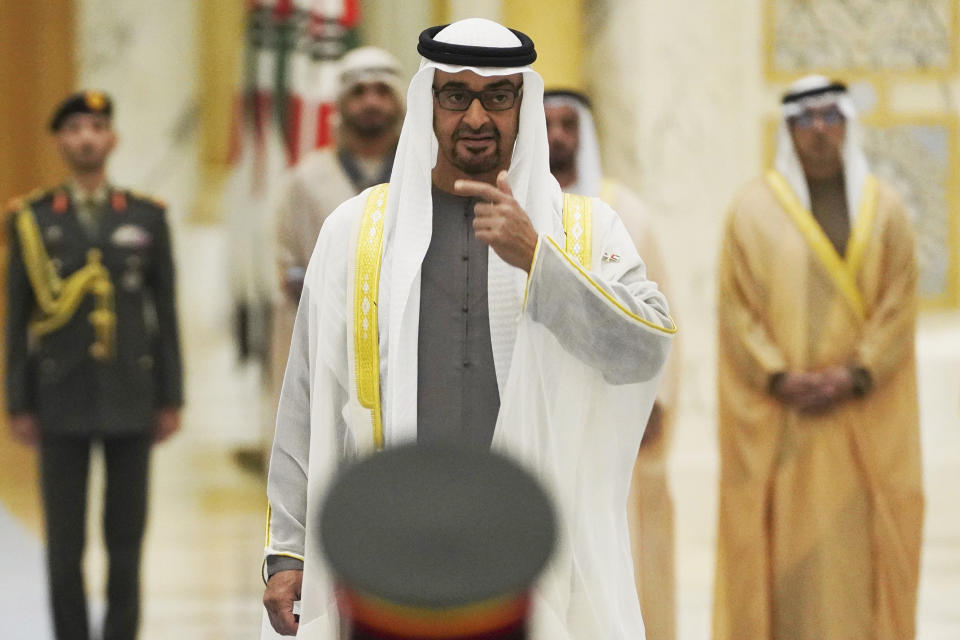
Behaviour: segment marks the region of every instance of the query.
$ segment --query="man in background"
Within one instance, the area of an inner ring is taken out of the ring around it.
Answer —
[[[324,220],[342,202],[371,186],[389,181],[404,111],[403,87],[399,62],[390,53],[375,47],[367,46],[351,50],[340,61],[340,83],[337,100],[339,121],[336,132],[336,148],[315,151],[305,156],[292,172],[282,194],[277,213],[277,264],[284,292],[284,308],[290,319],[282,334],[285,338],[281,364],[285,364],[287,347],[306,268]]]
[[[151,445],[166,440],[179,429],[182,398],[181,365],[174,291],[174,268],[164,205],[108,182],[105,164],[116,143],[110,98],[99,91],[86,91],[70,96],[55,110],[50,127],[70,175],[65,184],[18,199],[11,206],[12,225],[8,283],[7,390],[9,425],[20,442],[39,448],[49,576],[54,627],[58,640],[87,640],[89,631],[82,569],[90,450],[95,445],[103,449],[106,472],[103,527],[109,562],[104,640],[129,640],[137,636],[140,612],[140,557],[146,519],[148,464]]]
[[[269,363],[270,406],[269,419],[264,422],[263,451],[257,454],[258,461],[264,465],[273,437],[276,401],[280,391],[298,304],[308,263],[324,220],[338,205],[366,188],[389,180],[404,110],[403,89],[399,62],[389,53],[379,48],[367,46],[351,50],[341,59],[340,84],[337,98],[339,122],[336,132],[336,148],[319,150],[306,155],[292,171],[282,190],[280,202],[276,212],[276,260],[281,293],[275,300]]]
[[[628,508],[636,587],[639,595],[648,640],[673,640],[675,636],[675,589],[674,512],[667,476],[667,462],[676,398],[679,360],[675,345],[667,365],[639,450],[633,472]],[[667,292],[665,262],[647,213],[637,196],[630,189],[603,176],[599,144],[588,98],[583,93],[567,90],[547,90],[544,103],[550,152],[550,170],[564,191],[602,198],[619,214],[647,268],[647,276]]]
[[[923,509],[914,344],[917,270],[913,232],[898,196],[871,174],[861,147],[855,110],[845,86],[817,75],[799,80],[784,94],[775,168],[746,186],[736,198],[727,220],[720,256],[718,306],[718,398],[721,471],[714,621],[714,639],[838,640],[852,638],[899,640],[914,638]]]

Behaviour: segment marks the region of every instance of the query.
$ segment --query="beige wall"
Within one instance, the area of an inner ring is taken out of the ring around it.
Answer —
[[[364,43],[384,48],[399,59],[408,78],[415,73],[419,65],[419,55],[416,51],[419,33],[427,26],[432,25],[443,7],[432,0],[405,0],[401,3],[394,0],[362,0],[363,17],[360,27],[361,37]]]
[[[736,189],[760,169],[759,121],[775,106],[775,99],[763,83],[761,59],[759,0],[719,3],[685,0],[667,3],[609,0],[592,4],[588,38],[587,86],[595,101],[606,172],[636,190],[647,204],[671,267],[671,302],[677,311],[683,336],[686,409],[706,418],[713,413],[713,369],[714,265],[723,214]],[[700,435],[712,438],[707,424]]]
[[[47,133],[47,124],[54,106],[74,89],[75,70],[74,41],[74,0],[35,0],[31,2],[0,1],[0,83],[4,96],[0,103],[0,137],[3,146],[0,152],[0,206],[6,215],[6,200],[39,187],[48,186],[63,177],[62,166]],[[33,451],[13,441],[5,424],[5,411],[0,422],[0,503],[34,531],[40,528],[39,498],[36,489],[36,463]],[[0,336],[5,325],[6,306],[7,220],[4,214],[0,237]],[[5,359],[0,345],[0,377],[5,375]]]
[[[771,80],[765,72],[766,54],[764,32],[765,0],[743,0],[727,3],[686,0],[663,2],[632,0],[593,0],[587,4],[587,87],[595,101],[607,172],[635,189],[646,202],[672,263],[673,301],[679,313],[684,339],[685,379],[695,388],[686,394],[689,409],[705,419],[713,419],[714,273],[722,219],[737,189],[762,169],[765,153],[764,122],[777,116],[779,97],[788,78]],[[863,116],[878,120],[910,114],[958,116],[959,79],[884,77],[868,78],[879,98]]]
[[[0,3],[0,83],[4,96],[0,103],[0,138],[3,142],[3,151],[0,155],[0,204],[6,203],[7,199],[59,179],[64,173],[47,134],[47,122],[54,106],[74,89],[75,71],[74,48],[74,0],[35,0],[24,2],[6,0]]]

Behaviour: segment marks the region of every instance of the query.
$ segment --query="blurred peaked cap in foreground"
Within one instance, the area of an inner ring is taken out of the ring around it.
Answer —
[[[489,452],[455,448],[408,445],[378,453],[347,467],[335,478],[322,507],[320,532],[323,551],[338,582],[341,614],[359,628],[388,633],[358,637],[425,638],[520,637],[498,635],[498,631],[523,627],[529,608],[528,591],[550,558],[556,539],[556,518],[549,497],[534,477],[509,458]]]

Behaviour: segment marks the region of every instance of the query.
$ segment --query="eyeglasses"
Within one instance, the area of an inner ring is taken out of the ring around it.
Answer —
[[[504,86],[476,92],[464,88],[456,87],[433,88],[433,92],[441,108],[451,111],[465,111],[469,109],[475,99],[479,100],[484,109],[488,111],[502,111],[511,109],[522,92],[522,86],[518,88],[510,86]]]
[[[839,124],[845,120],[843,115],[837,107],[827,109],[818,111],[814,110],[808,110],[796,116],[791,117],[789,121],[794,127],[802,129],[812,128],[818,119],[822,121],[827,126]]]

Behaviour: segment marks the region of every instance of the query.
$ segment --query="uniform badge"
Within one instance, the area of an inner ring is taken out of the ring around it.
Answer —
[[[125,224],[118,227],[111,236],[111,242],[116,246],[131,249],[138,249],[147,247],[152,244],[152,235],[140,226],[129,224]]]
[[[69,204],[69,199],[66,193],[62,191],[58,191],[53,195],[52,208],[55,213],[60,214],[66,212]]]
[[[119,191],[114,191],[111,195],[111,205],[112,209],[116,212],[121,212],[125,210],[127,206],[127,201],[126,196],[123,192]]]
[[[601,260],[604,262],[611,262],[616,263],[620,262],[621,258],[619,254],[611,252],[603,252]]]
[[[124,289],[128,291],[137,291],[142,287],[143,281],[142,273],[140,270],[130,269],[124,272],[121,278],[121,283]]]
[[[64,234],[62,227],[58,225],[51,225],[44,230],[44,239],[51,244],[58,244],[63,240]]]
[[[106,105],[106,97],[102,92],[90,90],[86,92],[85,97],[86,106],[93,112],[99,112],[105,109]]]

